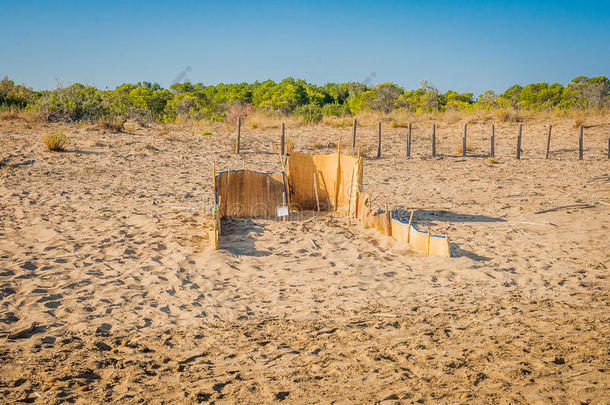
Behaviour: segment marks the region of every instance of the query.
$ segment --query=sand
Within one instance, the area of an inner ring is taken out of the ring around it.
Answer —
[[[365,160],[364,187],[376,198],[374,204],[414,213],[415,226],[449,236],[456,259],[427,257],[339,215],[303,215],[287,221],[248,219],[225,222],[219,251],[210,250],[202,224],[210,204],[212,163],[220,170],[246,167],[258,170],[279,170],[278,129],[244,129],[242,155],[232,154],[233,137],[224,126],[214,127],[212,135],[201,136],[198,128],[186,125],[137,127],[133,132],[107,133],[94,126],[47,124],[3,121],[0,130],[0,402],[153,403],[609,403],[610,325],[608,268],[610,264],[610,163],[606,156],[609,123],[593,122],[585,134],[585,160],[577,161],[578,130],[568,121],[555,121],[551,160],[543,160],[546,137],[544,123],[525,123],[522,160],[515,160],[517,123],[496,124],[496,163],[486,161],[490,122],[470,124],[471,157],[463,158],[453,150],[461,141],[461,122],[438,126],[438,159],[430,159],[429,123],[419,123],[414,131],[412,160],[405,159],[404,128],[384,128],[383,159],[371,159],[376,153],[376,127],[364,128],[358,133]],[[313,146],[344,135],[344,145],[352,128],[304,127],[287,129],[297,151],[325,152]],[[73,141],[67,152],[55,153],[43,149],[41,134],[62,130]],[[535,214],[543,210],[577,204],[582,206]]]

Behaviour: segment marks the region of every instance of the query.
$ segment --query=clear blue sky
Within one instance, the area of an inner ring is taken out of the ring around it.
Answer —
[[[0,74],[37,89],[55,88],[58,81],[64,85],[77,82],[110,89],[123,82],[152,81],[167,87],[184,71],[189,81],[210,84],[271,79],[276,80],[291,76],[316,83],[370,80],[370,84],[391,81],[409,89],[416,88],[421,80],[429,80],[442,90],[472,91],[477,95],[486,89],[502,91],[513,84],[543,81],[566,83],[579,74],[610,76],[610,1],[410,1],[346,2],[316,1],[240,2],[154,1],[33,1],[0,0]]]

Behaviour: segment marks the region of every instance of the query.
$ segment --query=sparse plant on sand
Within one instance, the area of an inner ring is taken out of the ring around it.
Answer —
[[[54,133],[50,134],[43,135],[43,141],[48,151],[63,151],[68,146],[70,142],[68,137],[64,134],[60,133]]]
[[[490,157],[486,158],[485,162],[491,165],[492,164],[496,164],[499,162],[493,157]]]
[[[212,131],[208,130],[202,130],[201,132],[201,136],[207,136],[212,134]]]

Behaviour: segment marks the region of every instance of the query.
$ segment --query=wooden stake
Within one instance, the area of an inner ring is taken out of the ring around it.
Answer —
[[[316,199],[316,203],[317,211],[319,212],[320,210],[318,193],[317,188],[317,183],[315,169],[314,170],[313,176],[314,184],[314,190]]]
[[[215,203],[217,204],[217,198],[216,191],[217,193],[216,178],[216,166],[214,161],[213,164],[213,189],[215,196]]]
[[[431,233],[429,228],[427,231],[427,253],[428,257],[430,253],[430,245]]]
[[[549,159],[550,151],[550,146],[552,130],[552,124],[549,124],[549,128],[547,138],[546,148],[546,152],[545,159]]]
[[[239,154],[240,152],[240,145],[241,127],[241,117],[238,117],[237,124],[237,136],[236,153]]]
[[[391,236],[392,232],[391,231],[391,215],[388,204],[386,202],[386,232],[387,236]]]
[[[351,212],[352,191],[353,191],[354,172],[356,171],[357,167],[357,165],[355,165],[352,170],[351,179],[349,185],[350,189],[349,190],[349,199],[347,209],[348,213],[348,217],[350,216]]]
[[[338,148],[337,157],[337,169],[335,187],[334,211],[337,211],[338,199],[340,185],[341,175],[340,157],[341,153],[340,151],[341,143],[341,137],[339,136]]]
[[[290,214],[292,212],[291,207],[290,186],[290,185],[287,178],[286,171],[286,159],[282,159],[281,153],[279,156],[282,169],[283,181],[284,181],[285,189],[288,192],[287,199],[288,210]]]
[[[519,132],[517,140],[517,153],[516,158],[519,159],[520,159],[521,155],[521,151],[522,133],[522,124],[519,124]]]
[[[381,141],[382,137],[381,132],[381,122],[379,122],[378,125],[378,144],[377,157],[378,159],[381,158]]]
[[[410,158],[411,156],[411,147],[412,129],[412,123],[409,123],[408,129],[407,142],[407,158]]]
[[[495,126],[496,125],[492,124],[491,143],[490,156],[493,157],[495,156]]]
[[[435,125],[433,122],[432,127],[432,157],[436,157],[436,136],[435,129]]]
[[[282,121],[281,128],[281,133],[280,146],[280,150],[281,156],[284,156],[285,154],[285,125]]]
[[[282,193],[282,200],[283,206],[287,206],[287,203],[286,194],[284,190]],[[285,222],[286,218],[286,216],[282,216],[282,221]],[[268,179],[270,178],[268,177],[267,177]]]
[[[411,210],[409,221],[408,230],[407,239],[407,243],[410,243],[410,231],[411,229],[414,212],[414,210]]]
[[[357,119],[354,118],[353,120],[352,137],[352,149],[355,149],[356,145],[356,133],[357,123]]]
[[[462,156],[465,157],[466,157],[466,153],[467,135],[467,124],[464,124],[464,130],[462,142]]]
[[[583,136],[584,128],[581,124],[580,128],[579,145],[579,160],[583,160]]]
[[[229,199],[230,193],[229,195],[230,187],[229,189],[230,183],[230,179],[231,171],[227,171],[227,178],[225,187],[226,191],[224,201],[224,214],[225,216],[229,216]]]
[[[610,159],[610,138],[608,138],[608,159]]]

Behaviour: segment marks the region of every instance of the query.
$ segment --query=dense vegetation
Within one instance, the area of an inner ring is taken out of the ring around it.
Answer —
[[[330,83],[320,86],[298,79],[288,78],[278,82],[267,80],[262,82],[212,85],[181,83],[172,84],[169,89],[164,89],[156,83],[144,82],[120,85],[115,90],[102,90],[76,83],[70,86],[50,91],[35,91],[22,85],[17,85],[6,77],[0,83],[0,108],[25,109],[35,111],[43,119],[51,121],[59,120],[72,121],[111,118],[131,119],[140,121],[151,120],[170,122],[180,119],[201,119],[217,121],[232,121],[253,111],[263,111],[296,116],[307,122],[318,122],[324,116],[338,116],[349,115],[368,110],[386,113],[399,109],[416,113],[435,112],[452,110],[491,109],[499,108],[508,109],[546,110],[559,109],[599,109],[610,105],[610,80],[604,76],[594,77],[578,76],[565,86],[558,83],[533,83],[525,86],[513,85],[499,95],[490,89],[475,98],[473,93],[459,93],[450,90],[442,94],[428,82],[422,82],[420,88],[415,90],[405,90],[393,83],[384,83],[371,87],[356,82],[342,83]]]

